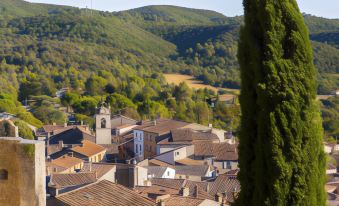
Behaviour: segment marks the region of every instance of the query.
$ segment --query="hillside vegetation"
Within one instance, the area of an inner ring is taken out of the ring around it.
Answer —
[[[91,122],[90,116],[94,114],[96,105],[103,99],[112,104],[112,112],[125,114],[137,118],[173,117],[187,121],[196,121],[207,125],[212,108],[208,107],[206,100],[216,96],[215,92],[206,90],[192,91],[184,84],[176,85],[168,85],[163,77],[163,73],[177,73],[191,75],[206,84],[216,87],[240,88],[239,68],[237,58],[237,46],[239,29],[244,17],[226,17],[218,12],[170,6],[150,6],[115,13],[88,10],[69,7],[29,3],[19,0],[0,0],[0,93],[7,97],[18,107],[27,100],[34,101],[31,112],[44,123],[63,122],[65,117],[55,110],[54,105],[60,103],[51,101],[57,90],[66,87],[71,91],[59,102],[64,106],[72,107],[76,114],[77,119]],[[330,93],[339,86],[338,77],[332,74],[339,73],[339,49],[335,34],[339,29],[339,20],[330,20],[307,15],[305,19],[310,28],[315,54],[315,63],[319,72],[319,92],[325,94]],[[213,124],[217,127],[236,129],[239,125],[239,105],[229,108],[221,104],[213,109]],[[16,113],[21,110],[0,107],[0,111],[12,111]]]

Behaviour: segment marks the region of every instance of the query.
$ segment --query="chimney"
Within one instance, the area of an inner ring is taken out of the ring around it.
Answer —
[[[165,206],[165,201],[164,200],[160,200],[157,205],[160,206]]]
[[[83,120],[81,120],[80,124],[83,125]]]
[[[156,126],[157,124],[157,120],[153,120],[153,126]]]
[[[57,123],[53,122],[53,126],[56,126],[56,124]]]
[[[208,194],[210,191],[210,184],[207,184],[206,191]]]
[[[152,184],[150,180],[145,180],[144,185],[144,186],[148,187],[152,186]]]
[[[67,127],[67,122],[65,122],[64,125],[64,127]]]
[[[58,188],[54,187],[49,187],[48,190],[49,188],[49,192],[52,197],[57,197],[59,195],[59,191]]]
[[[223,201],[223,195],[221,193],[217,193],[215,196],[215,201],[219,203],[222,203]]]
[[[189,196],[189,188],[187,187],[182,187],[180,193],[182,196],[182,197],[186,197]]]
[[[89,172],[92,172],[92,162],[89,162]]]
[[[73,152],[68,152],[68,155],[71,157],[73,157]]]
[[[227,205],[227,200],[228,196],[227,195],[227,191],[225,191],[223,195],[222,201],[224,205]]]
[[[198,198],[199,194],[198,193],[198,187],[196,184],[194,187],[194,197],[197,198]]]
[[[64,146],[63,141],[61,139],[59,142],[59,147],[62,149]]]
[[[213,128],[213,125],[211,124],[208,125],[209,128]]]
[[[165,206],[165,200],[169,198],[170,198],[170,194],[166,194],[166,195],[157,196],[156,198],[156,202],[158,206]]]
[[[232,193],[233,197],[233,199],[236,199],[238,197],[238,193],[239,193],[238,189],[235,187]]]

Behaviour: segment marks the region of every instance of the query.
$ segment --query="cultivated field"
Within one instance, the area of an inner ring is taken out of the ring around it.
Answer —
[[[228,91],[232,93],[239,94],[239,90],[235,89],[221,88],[219,88],[204,84],[200,81],[195,79],[194,77],[189,75],[175,74],[164,74],[164,76],[169,84],[173,84],[178,85],[182,82],[186,82],[187,85],[193,89],[203,89],[205,88],[210,89],[216,92],[219,90],[224,90]]]

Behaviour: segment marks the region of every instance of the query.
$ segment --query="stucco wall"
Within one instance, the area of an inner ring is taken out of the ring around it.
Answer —
[[[46,204],[45,189],[45,167],[44,144],[43,142],[23,140],[19,138],[9,140],[1,139],[0,137],[0,169],[4,169],[8,171],[8,180],[0,180],[0,205],[23,206],[42,206]],[[33,152],[30,156],[27,151],[27,150],[30,146]]]

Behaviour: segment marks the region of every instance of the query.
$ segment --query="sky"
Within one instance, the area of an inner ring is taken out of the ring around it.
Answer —
[[[93,9],[107,11],[118,11],[150,5],[174,5],[188,7],[193,8],[213,10],[222,13],[227,16],[243,15],[242,0],[92,0],[93,4]],[[310,14],[322,17],[331,18],[335,18],[339,19],[339,0],[297,0],[299,4],[301,11]],[[91,6],[91,0],[25,0],[30,2],[45,3],[64,5],[74,6],[84,8],[87,6],[90,8]]]

